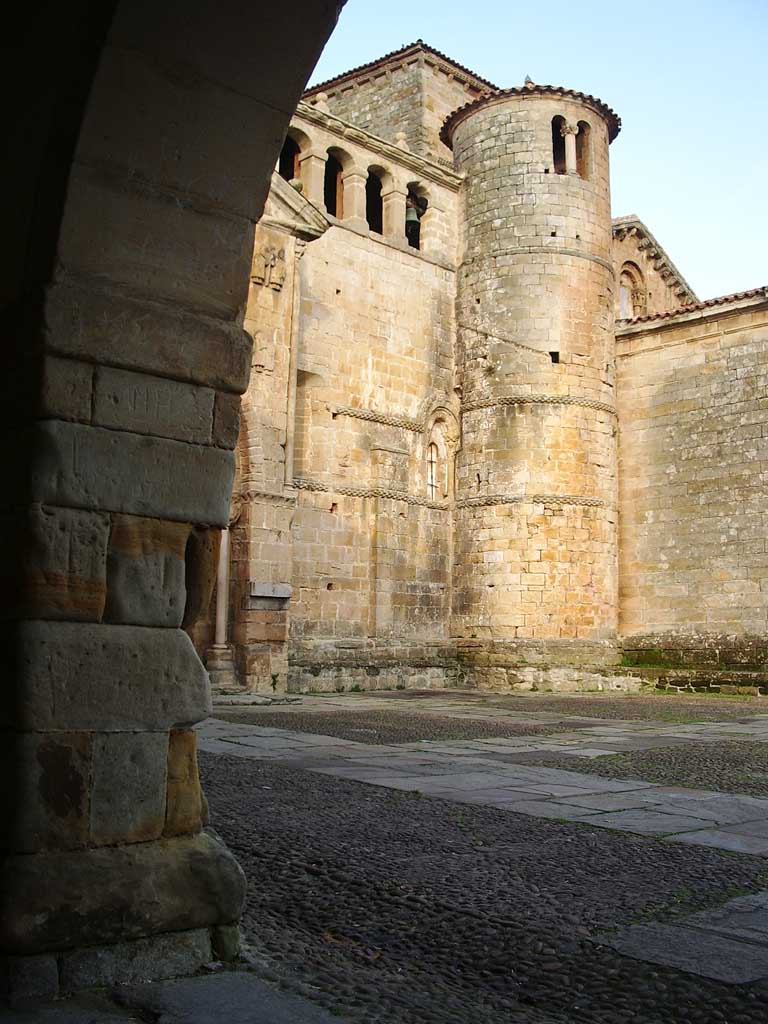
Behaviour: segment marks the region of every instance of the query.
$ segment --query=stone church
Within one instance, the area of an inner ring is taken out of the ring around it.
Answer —
[[[648,227],[636,215],[610,217],[609,148],[620,132],[621,120],[603,101],[572,89],[526,83],[504,90],[420,41],[306,91],[292,118],[256,237],[244,325],[254,339],[251,379],[243,401],[229,530],[224,532],[214,604],[193,635],[216,685],[269,692],[463,685],[497,689],[635,689],[645,680],[675,685],[768,685],[768,398],[768,288],[700,301]]]

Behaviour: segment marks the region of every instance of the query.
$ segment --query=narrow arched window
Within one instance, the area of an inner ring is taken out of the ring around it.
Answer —
[[[326,210],[329,214],[338,218],[343,218],[343,170],[341,162],[330,152],[325,165],[324,180],[324,202]]]
[[[291,136],[287,136],[280,153],[278,165],[278,172],[281,177],[287,181],[299,178],[299,161],[300,147]]]
[[[578,121],[578,132],[576,136],[576,151],[577,171],[580,177],[586,180],[590,178],[591,174],[590,125],[584,121]]]
[[[427,493],[429,500],[433,501],[437,500],[438,494],[438,476],[439,454],[437,445],[433,442],[429,444],[427,454]]]
[[[644,315],[647,311],[647,298],[645,285],[642,273],[638,267],[631,263],[624,263],[619,278],[618,300],[616,314],[619,319],[631,319]]]
[[[564,117],[558,115],[553,118],[551,123],[552,131],[552,148],[554,172],[557,174],[566,174],[566,158],[565,141],[562,130],[566,122]]]
[[[429,205],[426,197],[420,194],[415,186],[409,185],[406,197],[405,226],[405,233],[409,245],[416,249],[421,249],[421,219]]]
[[[383,234],[383,216],[382,179],[373,171],[369,170],[366,185],[366,220],[370,230],[379,234]]]

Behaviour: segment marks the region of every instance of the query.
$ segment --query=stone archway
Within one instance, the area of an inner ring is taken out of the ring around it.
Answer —
[[[128,0],[109,6],[82,2],[31,13],[21,32],[15,88],[5,90],[17,103],[5,137],[16,147],[17,178],[5,195],[11,208],[3,285],[5,379],[3,447],[6,457],[4,612],[8,686],[2,714],[5,857],[0,942],[9,989],[47,995],[76,986],[82,948],[98,951],[104,982],[137,951],[154,959],[156,977],[194,969],[212,954],[233,951],[244,882],[234,857],[205,830],[205,806],[197,776],[193,724],[209,712],[208,679],[183,628],[188,595],[204,586],[216,548],[216,533],[227,521],[240,396],[248,382],[251,343],[241,324],[255,231],[286,125],[342,5],[330,0],[268,10],[230,0],[184,4]]]

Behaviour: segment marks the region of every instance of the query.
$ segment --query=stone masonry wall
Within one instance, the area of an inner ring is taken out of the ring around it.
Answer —
[[[424,152],[420,147],[422,140],[421,117],[423,68],[419,57],[415,56],[405,65],[392,70],[384,69],[367,79],[346,82],[328,92],[328,109],[342,119],[390,141],[395,142],[397,133],[402,131],[410,148],[417,152]]]
[[[698,652],[717,648],[730,653],[722,659],[745,669],[768,665],[768,516],[765,499],[768,480],[768,429],[765,400],[768,384],[768,310],[763,299],[678,316],[673,322],[628,325],[619,335],[617,388],[620,414],[621,585],[620,624],[629,661],[640,665],[696,663]],[[672,661],[659,660],[659,651],[672,651]],[[705,662],[717,663],[708,653]]]
[[[445,637],[450,599],[451,518],[447,502],[448,465],[444,467],[445,488],[430,502],[427,490],[427,449],[431,426],[441,417],[455,420],[453,385],[453,272],[445,266],[340,227],[332,227],[323,237],[310,245],[301,264],[301,329],[296,414],[295,481],[300,493],[293,526],[293,598],[291,604],[291,661],[328,663],[329,644],[344,658],[348,643],[375,640],[372,659],[391,658],[397,645],[432,644]]]

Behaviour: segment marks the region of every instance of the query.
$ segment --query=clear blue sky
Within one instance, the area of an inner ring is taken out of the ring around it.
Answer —
[[[618,112],[624,126],[611,148],[613,215],[635,213],[646,223],[701,299],[768,285],[768,104],[766,100],[766,65],[768,61],[768,0],[642,0],[634,4],[555,0],[530,4],[514,0],[386,0],[349,0],[310,82],[318,82],[374,59],[419,38],[503,88],[521,84],[528,73],[537,83],[562,85],[596,95]]]

